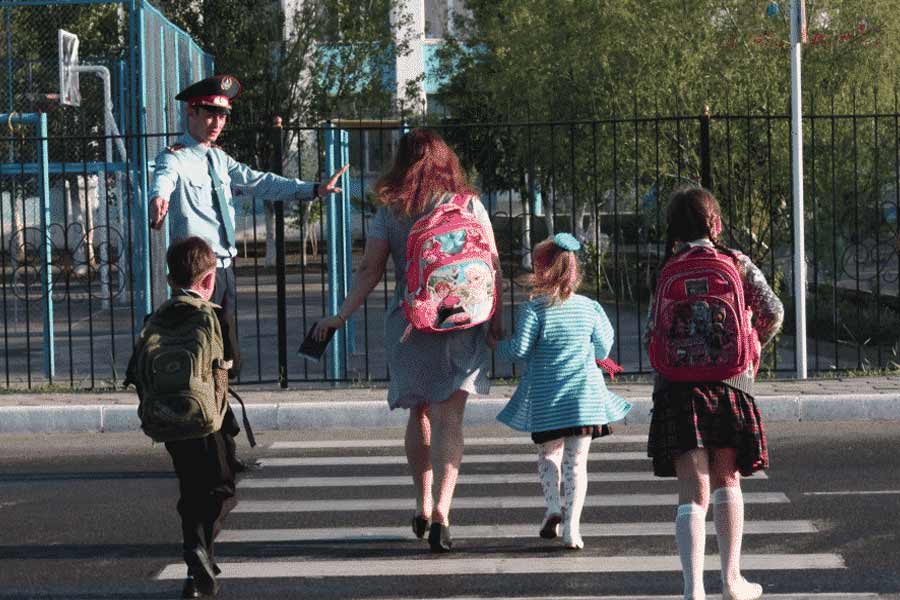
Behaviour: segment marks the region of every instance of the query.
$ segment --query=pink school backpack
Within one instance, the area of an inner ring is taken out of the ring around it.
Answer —
[[[475,197],[457,194],[448,202],[442,203],[416,221],[408,235],[406,252],[407,268],[406,292],[403,307],[409,325],[403,339],[414,329],[425,332],[438,333],[474,327],[488,321],[493,315],[497,299],[495,293],[495,276],[490,238],[476,217],[468,208]]]
[[[736,263],[736,257],[713,247],[695,246],[670,258],[663,267],[657,285],[652,315],[654,327],[651,333],[648,351],[651,366],[662,376],[672,381],[718,382],[744,373],[753,361],[758,364],[757,335],[751,324],[752,311],[745,305],[742,278]]]

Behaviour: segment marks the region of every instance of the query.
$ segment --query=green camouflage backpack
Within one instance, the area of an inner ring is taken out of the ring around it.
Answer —
[[[140,399],[138,413],[143,431],[156,442],[166,442],[203,437],[220,429],[227,406],[226,401],[229,361],[225,361],[221,327],[212,303],[191,296],[181,295],[172,298],[159,307],[145,323],[129,363],[125,384],[134,383]]]

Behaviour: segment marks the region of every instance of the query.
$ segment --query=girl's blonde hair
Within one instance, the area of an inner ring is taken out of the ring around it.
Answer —
[[[530,277],[531,293],[532,298],[542,296],[546,297],[551,305],[566,300],[576,292],[581,282],[581,273],[575,252],[564,249],[558,245],[550,238],[538,244],[533,250],[532,257],[533,273]]]

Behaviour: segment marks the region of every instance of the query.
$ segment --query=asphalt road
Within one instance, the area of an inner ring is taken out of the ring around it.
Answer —
[[[255,451],[243,445],[242,455],[262,458],[264,467],[246,476],[239,487],[239,503],[227,520],[216,549],[223,570],[221,599],[583,598],[622,597],[639,598],[680,597],[680,578],[672,529],[674,483],[649,477],[649,462],[643,457],[645,428],[620,427],[613,438],[594,441],[589,467],[592,477],[582,523],[587,548],[575,553],[535,536],[542,512],[531,443],[500,427],[467,432],[468,443],[452,521],[457,550],[449,556],[431,557],[425,543],[414,539],[407,525],[414,509],[398,430],[262,432]],[[139,434],[0,436],[0,598],[74,600],[178,598],[184,573],[175,505],[177,488],[166,451]],[[845,600],[900,597],[900,423],[814,424],[775,423],[768,427],[772,466],[766,476],[745,481],[747,528],[744,544],[744,573],[765,586],[766,598]],[[705,580],[711,599],[721,590],[716,565],[710,560]],[[715,535],[709,535],[706,555],[716,556]],[[369,440],[388,440],[373,448]]]

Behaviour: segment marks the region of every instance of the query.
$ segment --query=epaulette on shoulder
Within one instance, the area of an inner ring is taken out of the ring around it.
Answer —
[[[167,151],[174,154],[175,153],[187,147],[183,144],[177,143],[166,148]]]

